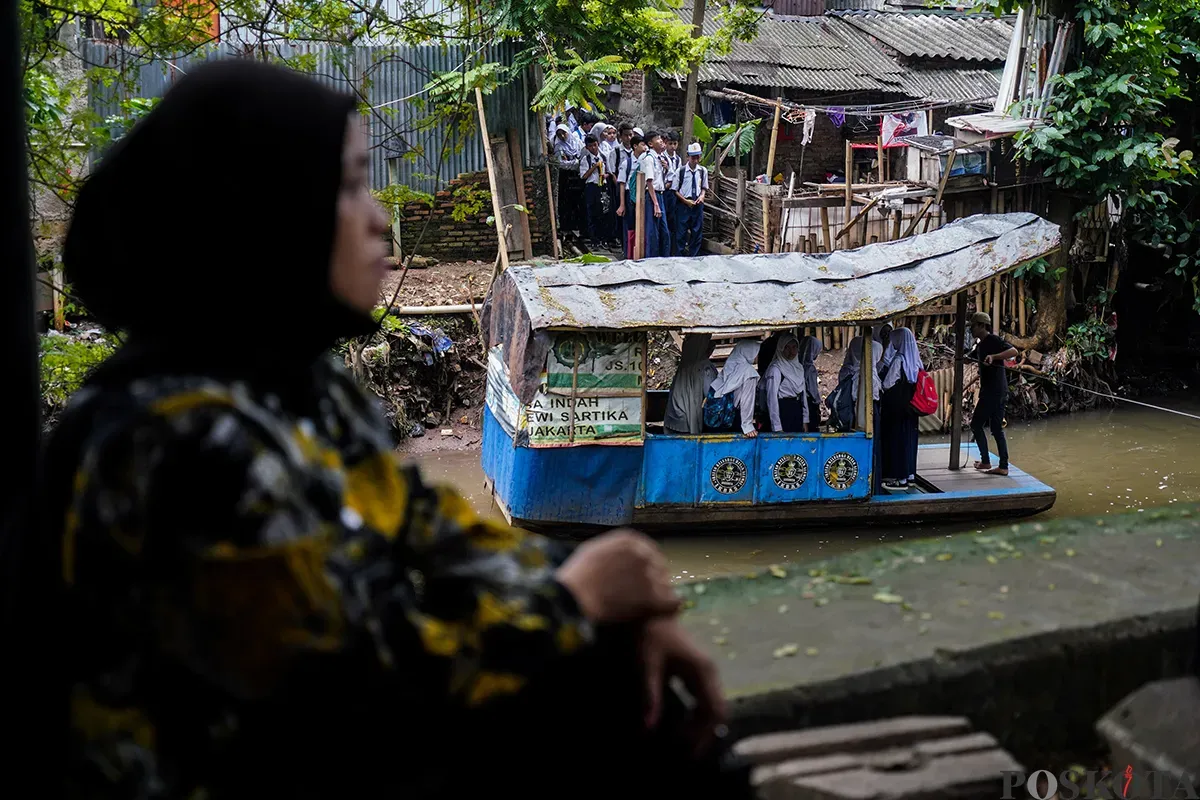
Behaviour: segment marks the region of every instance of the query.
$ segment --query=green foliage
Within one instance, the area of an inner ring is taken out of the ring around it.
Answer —
[[[425,96],[411,99],[414,105],[425,112],[425,116],[416,123],[416,130],[422,131],[437,129],[447,126],[453,127],[459,134],[455,139],[455,148],[458,152],[465,144],[468,135],[475,129],[477,117],[476,87],[484,94],[490,94],[502,82],[511,78],[511,72],[500,63],[488,62],[459,71],[435,72],[426,86]]]
[[[485,205],[491,203],[491,195],[488,189],[483,188],[482,184],[470,183],[465,183],[456,188],[452,193],[453,205],[451,212],[451,218],[456,222],[462,223],[479,217]]]
[[[609,263],[613,260],[606,256],[589,253],[584,253],[580,255],[569,259],[564,260],[568,263],[590,264],[599,263]]]
[[[562,108],[605,109],[601,99],[601,85],[610,83],[632,68],[631,64],[611,55],[584,61],[575,50],[568,50],[563,58],[551,58],[551,65],[542,87],[531,102],[535,111],[541,112]]]
[[[402,334],[408,332],[408,326],[399,318],[386,313],[387,309],[383,306],[379,306],[373,309],[372,315],[375,321],[379,323],[382,330],[389,333],[398,333]]]
[[[392,184],[381,190],[371,192],[377,201],[389,209],[393,217],[403,217],[404,210],[407,205],[414,202],[421,203],[432,209],[434,202],[434,197],[429,193],[413,189],[405,184]]]
[[[1045,257],[1039,257],[1025,263],[1016,268],[1013,272],[1014,277],[1028,279],[1037,278],[1046,280],[1056,284],[1066,274],[1066,266],[1053,267]]]
[[[1063,346],[1078,358],[1088,360],[1106,360],[1109,356],[1111,345],[1115,337],[1115,332],[1101,320],[1091,318],[1083,322],[1072,325],[1068,328]]]
[[[694,116],[693,126],[693,134],[697,141],[705,145],[706,149],[700,161],[709,166],[714,166],[719,158],[722,164],[725,159],[732,157],[736,160],[750,152],[753,147],[756,135],[761,119],[756,118],[745,122],[737,122],[713,128],[708,127],[699,116]]]
[[[40,374],[44,411],[48,414],[56,413],[64,408],[71,395],[80,388],[87,375],[115,351],[115,342],[106,336],[94,341],[75,336],[47,335],[41,338],[39,349]]]

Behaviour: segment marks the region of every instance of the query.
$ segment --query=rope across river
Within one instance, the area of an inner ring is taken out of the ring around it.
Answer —
[[[1046,375],[1020,366],[1008,368],[1029,376],[1042,379],[1058,385],[1084,392],[1115,401],[1123,402],[1173,414],[1195,420],[1200,421],[1200,415],[1194,414],[1131,399],[1072,384],[1053,376]],[[923,342],[928,346],[942,349],[955,356],[953,348],[936,342]],[[968,359],[973,362],[979,361],[976,359]]]

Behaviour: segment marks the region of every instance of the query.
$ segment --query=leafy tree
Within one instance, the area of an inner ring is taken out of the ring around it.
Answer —
[[[1170,258],[1170,274],[1181,286],[1189,284],[1196,310],[1200,312],[1200,263],[1195,236],[1197,226],[1191,204],[1199,186],[1190,142],[1193,119],[1191,102],[1200,72],[1200,1],[1188,0],[1167,4],[1138,0],[1081,0],[1059,9],[1058,14],[1074,21],[1080,32],[1066,69],[1053,82],[1053,97],[1045,126],[1019,135],[1017,142],[1020,153],[1043,167],[1056,186],[1071,199],[1076,213],[1112,197],[1123,207],[1125,232],[1133,240],[1159,250]],[[1015,0],[992,0],[986,4],[1000,11],[1015,11]],[[1061,331],[1040,331],[1041,344],[1047,344],[1046,334]],[[1039,312],[1046,301],[1039,296]]]

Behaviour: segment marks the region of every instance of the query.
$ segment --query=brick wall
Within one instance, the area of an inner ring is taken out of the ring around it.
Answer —
[[[685,89],[678,88],[673,79],[666,79],[656,76],[647,77],[647,83],[650,83],[650,101],[648,111],[653,114],[656,121],[660,126],[673,128],[677,130],[682,129],[686,94]]]
[[[645,96],[645,74],[639,70],[631,70],[622,77],[622,91],[619,111],[626,115],[637,116],[643,113]]]
[[[487,172],[462,173],[436,195],[432,208],[420,202],[411,202],[404,207],[401,223],[402,243],[406,252],[417,240],[427,220],[433,216],[417,249],[419,255],[432,257],[441,261],[494,260],[497,252],[497,231],[494,223],[486,222],[492,211]],[[552,252],[544,170],[537,168],[524,170],[526,202],[529,213],[529,225],[534,255]],[[485,192],[485,200],[479,214],[460,223],[450,216],[455,205],[454,191],[465,184],[475,184]]]
[[[791,125],[781,120],[774,169],[775,174],[782,173],[785,187],[793,170],[797,172],[797,187],[803,181],[824,182],[826,171],[842,172],[844,168],[845,150],[845,140],[842,130],[834,125],[826,115],[818,111],[812,140],[806,148],[801,146],[803,131],[802,124]],[[761,123],[756,148],[757,174],[765,169],[770,142],[770,118]]]

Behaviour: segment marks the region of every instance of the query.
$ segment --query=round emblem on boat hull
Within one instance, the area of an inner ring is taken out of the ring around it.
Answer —
[[[827,484],[832,488],[839,491],[843,491],[849,488],[857,479],[859,472],[857,461],[852,455],[846,452],[838,452],[829,458],[824,465],[824,478]]]
[[[725,457],[716,462],[711,471],[710,476],[711,484],[716,491],[722,494],[735,494],[745,486],[747,477],[747,469],[745,463],[736,457]]]
[[[772,478],[778,488],[789,491],[797,489],[804,484],[807,477],[808,466],[806,460],[799,455],[789,454],[783,456],[776,461],[772,470]]]

